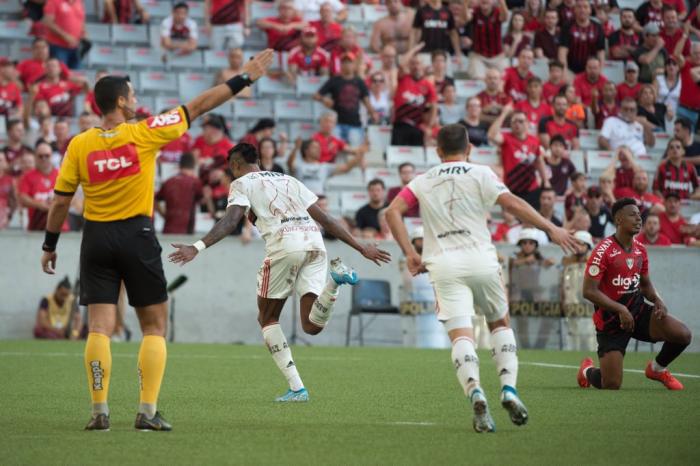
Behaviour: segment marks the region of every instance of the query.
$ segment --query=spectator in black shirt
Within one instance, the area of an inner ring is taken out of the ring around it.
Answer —
[[[546,58],[550,60],[556,60],[558,57],[558,49],[560,41],[560,31],[558,25],[559,18],[557,10],[549,9],[545,11],[544,20],[544,27],[536,32],[534,36],[534,50],[536,58]]]
[[[565,139],[562,135],[558,134],[551,138],[549,147],[550,151],[545,160],[548,170],[551,174],[550,179],[551,186],[556,195],[561,196],[565,195],[567,190],[570,177],[577,171],[572,161],[568,158],[567,151],[567,144]]]
[[[555,191],[551,188],[543,188],[540,193],[540,204],[539,213],[546,219],[552,222],[555,226],[562,227],[562,221],[555,215],[554,210],[554,206],[556,199],[556,195]]]
[[[593,237],[596,242],[606,237],[614,231],[614,226],[612,217],[609,210],[604,204],[601,191],[597,186],[591,186],[588,189],[585,207],[591,221],[589,232]]]
[[[593,56],[597,56],[602,63],[605,59],[605,37],[604,32],[601,26],[591,20],[591,7],[587,0],[577,0],[575,6],[575,17],[573,22],[567,27],[562,30],[561,42],[558,53],[559,61],[566,65],[573,73],[580,73],[584,71],[589,57]]]
[[[347,52],[341,56],[341,74],[332,77],[326,81],[313,98],[336,112],[338,117],[338,124],[336,128],[337,135],[353,147],[360,146],[364,139],[364,132],[360,116],[360,106],[361,102],[366,108],[372,121],[378,121],[378,117],[369,100],[369,91],[364,81],[356,75],[355,54]]]
[[[694,141],[692,130],[692,125],[691,121],[684,117],[680,117],[675,120],[674,127],[674,136],[683,142],[685,150],[685,159],[695,165],[696,169],[700,172],[700,142]]]
[[[478,147],[483,146],[488,144],[488,139],[487,135],[489,126],[486,122],[481,121],[481,113],[482,108],[480,99],[476,95],[467,100],[465,117],[457,123],[463,125],[467,129],[469,141],[473,146]]]
[[[435,50],[453,50],[457,58],[459,63],[461,63],[462,51],[459,35],[456,28],[454,18],[448,7],[443,5],[441,0],[428,0],[424,5],[416,11],[413,24],[413,30],[409,46],[409,51],[414,46],[420,42],[424,42],[423,52],[431,52]]]
[[[636,22],[634,10],[629,8],[625,8],[620,11],[620,29],[612,33],[608,39],[609,53],[611,58],[617,60],[625,60],[629,59],[634,51],[640,44],[641,37],[634,29]]]
[[[638,98],[638,109],[637,114],[645,119],[654,126],[656,130],[665,130],[665,123],[667,110],[664,104],[656,102],[656,93],[652,85],[646,84],[641,87]]]
[[[367,189],[369,197],[369,203],[357,210],[355,218],[357,236],[374,237],[379,233],[381,228],[378,216],[380,210],[386,207],[385,192],[385,184],[381,179],[375,178],[368,183]]]

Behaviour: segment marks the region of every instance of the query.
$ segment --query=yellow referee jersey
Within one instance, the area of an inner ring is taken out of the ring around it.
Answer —
[[[156,155],[163,145],[182,136],[189,129],[189,118],[184,106],[166,113],[154,116],[136,123],[123,123],[110,130],[92,128],[74,137],[67,148],[55,186],[56,194],[72,194],[82,184],[84,195],[84,216],[87,220],[104,222],[121,220],[141,215],[152,216],[154,203],[154,186]]]

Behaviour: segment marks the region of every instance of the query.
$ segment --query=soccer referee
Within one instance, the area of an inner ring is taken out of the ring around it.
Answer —
[[[140,402],[135,424],[136,429],[170,431],[171,426],[156,409],[158,396],[165,368],[166,352],[167,292],[161,257],[161,249],[152,224],[156,156],[161,147],[185,133],[194,119],[225,102],[263,75],[273,61],[273,51],[269,49],[260,53],[242,67],[243,73],[203,93],[190,102],[171,111],[136,123],[128,123],[136,114],[137,100],[128,77],[107,76],[97,82],[94,90],[96,103],[104,116],[102,126],[90,129],[73,138],[66,151],[55,187],[55,199],[49,211],[41,262],[43,271],[53,275],[57,258],[56,248],[60,232],[74,194],[79,185],[83,186],[86,220],[80,254],[80,304],[88,306],[89,331],[84,354],[84,360],[92,403],[92,416],[85,430],[109,430],[108,392],[111,370],[110,336],[114,327],[120,284],[124,280],[130,305],[135,307],[144,336],[138,356],[138,372],[140,391]]]

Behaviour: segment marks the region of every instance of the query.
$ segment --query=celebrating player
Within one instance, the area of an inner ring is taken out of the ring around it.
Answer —
[[[647,342],[664,341],[658,356],[647,364],[645,374],[647,378],[661,382],[668,390],[682,390],[683,386],[666,368],[677,358],[691,342],[691,333],[686,325],[669,315],[665,304],[656,292],[648,274],[648,260],[646,248],[634,238],[642,227],[642,218],[635,199],[623,197],[612,206],[612,214],[616,228],[615,234],[598,243],[589,259],[584,277],[583,296],[596,306],[593,318],[597,332],[599,368],[594,368],[592,358],[586,358],[582,361],[577,377],[579,386],[586,388],[592,385],[597,388],[618,390],[621,386],[623,375],[623,360],[628,342],[632,338]]]
[[[326,284],[327,266],[326,251],[318,224],[328,233],[348,244],[377,265],[390,260],[390,254],[372,245],[361,246],[343,226],[323,211],[317,204],[318,198],[300,182],[293,177],[278,173],[260,170],[258,153],[252,144],[240,143],[229,151],[229,163],[235,178],[231,186],[226,214],[203,238],[192,245],[172,244],[178,250],[168,255],[171,262],[184,264],[192,260],[201,251],[231,234],[246,213],[261,232],[266,244],[266,258],[258,273],[257,290],[259,312],[258,321],[262,329],[263,338],[277,366],[288,381],[289,390],[275,400],[281,402],[308,402],[309,395],[298,373],[289,347],[279,322],[280,314],[288,297],[296,290],[300,297],[300,311],[302,328],[307,334],[315,335],[322,331],[330,318],[340,285],[358,283],[357,273],[345,266],[338,257],[331,262],[331,278]]]
[[[161,146],[182,136],[188,129],[194,119],[226,101],[264,74],[273,59],[273,50],[266,50],[244,65],[242,74],[208,90],[188,103],[169,112],[135,123],[127,123],[136,116],[137,101],[133,87],[127,77],[105,76],[95,84],[95,100],[104,117],[101,127],[92,128],[74,137],[67,148],[55,187],[55,197],[49,211],[41,262],[43,271],[53,275],[57,258],[56,248],[61,228],[79,184],[83,187],[85,225],[80,257],[81,304],[88,306],[89,333],[86,344],[84,360],[92,402],[92,418],[86,426],[86,430],[109,430],[110,424],[107,400],[111,371],[110,336],[114,327],[120,284],[124,281],[130,304],[135,307],[144,337],[138,357],[140,401],[135,427],[140,430],[171,431],[171,426],[156,409],[166,361],[165,331],[167,318],[167,300],[166,283],[161,260],[161,250],[152,225],[156,155]]]
[[[508,305],[498,258],[487,227],[486,219],[490,210],[496,203],[521,219],[545,231],[554,242],[569,250],[575,250],[575,240],[571,235],[542,217],[526,202],[512,194],[488,167],[472,164],[467,161],[471,147],[465,127],[459,125],[448,125],[439,130],[437,151],[442,163],[412,180],[392,202],[386,213],[386,218],[396,239],[407,258],[407,264],[413,276],[427,269],[434,285],[439,319],[443,324],[452,342],[452,357],[459,381],[472,405],[474,413],[473,427],[478,432],[495,432],[495,424],[489,412],[486,398],[479,382],[479,360],[475,349],[472,323],[475,307],[485,316],[492,335],[493,354],[501,384],[501,404],[508,412],[514,425],[524,425],[528,419],[528,411],[516,392],[518,363],[514,333],[509,326]],[[411,245],[401,214],[419,204],[424,227],[423,259]]]

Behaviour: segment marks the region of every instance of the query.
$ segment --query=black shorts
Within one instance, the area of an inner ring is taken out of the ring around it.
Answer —
[[[630,309],[635,321],[634,331],[630,333],[622,331],[610,332],[597,332],[598,351],[597,352],[599,357],[604,356],[607,352],[618,351],[625,355],[628,343],[631,338],[645,342],[657,342],[650,336],[650,322],[654,307],[642,301],[638,310]]]
[[[424,146],[424,134],[422,130],[406,123],[397,123],[393,125],[391,140],[391,145],[416,146]]]
[[[130,306],[142,307],[167,301],[166,283],[161,258],[162,249],[155,235],[154,227],[149,217],[139,216],[124,220],[111,222],[85,221],[80,258],[80,304],[84,305],[101,303],[114,304],[118,302],[121,281],[124,281]]]

